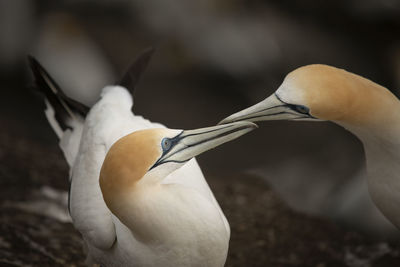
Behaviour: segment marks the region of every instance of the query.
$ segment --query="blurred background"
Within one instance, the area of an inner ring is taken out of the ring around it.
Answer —
[[[276,90],[287,73],[303,65],[314,63],[330,64],[364,76],[388,88],[398,96],[400,92],[400,2],[395,0],[334,0],[320,1],[258,0],[144,1],[132,0],[98,1],[0,0],[0,70],[1,84],[0,97],[0,171],[2,203],[10,209],[8,215],[3,214],[2,221],[11,225],[13,213],[10,207],[35,213],[53,209],[67,222],[69,217],[55,207],[45,206],[54,201],[64,208],[68,170],[57,147],[57,139],[42,114],[43,105],[38,97],[27,88],[32,82],[26,59],[27,54],[35,55],[69,96],[88,105],[95,103],[102,87],[118,80],[138,53],[149,46],[156,47],[156,52],[135,93],[134,112],[154,121],[160,122],[171,128],[186,129],[213,125],[232,113],[258,102]],[[294,213],[339,227],[340,233],[355,232],[363,237],[362,242],[397,246],[400,235],[377,210],[371,201],[366,188],[364,154],[360,141],[350,133],[331,123],[289,122],[262,122],[259,129],[239,139],[200,156],[199,161],[206,175],[214,177],[215,193],[222,206],[227,198],[240,202],[233,191],[224,190],[236,182],[245,187],[256,179]],[[248,187],[246,195],[256,195],[257,189]],[[251,207],[267,214],[269,210],[247,204]],[[239,210],[227,209],[227,213],[241,214]],[[344,266],[371,266],[360,263],[349,264]],[[240,239],[233,247],[240,251]],[[267,228],[260,220],[256,227]],[[398,258],[400,250],[395,250],[393,256]],[[296,266],[306,266],[301,259]],[[233,259],[229,264],[238,266]],[[242,179],[230,179],[242,175]]]

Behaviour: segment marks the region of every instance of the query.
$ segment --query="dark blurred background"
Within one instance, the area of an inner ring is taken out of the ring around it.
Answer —
[[[230,114],[260,101],[276,90],[287,73],[303,65],[314,63],[330,64],[364,76],[388,88],[398,95],[400,86],[400,0],[332,0],[320,1],[258,0],[144,1],[132,0],[100,1],[0,0],[0,75],[1,79],[0,108],[1,141],[0,154],[4,168],[1,172],[3,198],[24,199],[18,195],[27,194],[29,186],[40,188],[47,182],[40,173],[27,172],[19,178],[9,175],[8,168],[25,168],[29,156],[13,154],[15,159],[11,161],[8,153],[30,153],[37,148],[44,162],[48,161],[48,150],[60,157],[55,135],[44,119],[41,100],[27,89],[32,79],[27,66],[26,55],[31,54],[40,61],[70,97],[90,105],[94,103],[103,87],[116,81],[140,51],[149,46],[156,47],[156,52],[135,94],[134,112],[151,120],[160,122],[171,128],[187,129],[213,125]],[[217,175],[229,185],[229,177],[238,173],[259,176],[290,207],[298,212],[326,219],[346,229],[358,232],[380,242],[399,239],[399,234],[374,207],[367,193],[363,150],[360,142],[350,133],[331,123],[284,122],[262,122],[259,129],[233,142],[200,156],[199,161],[206,175]],[[49,183],[60,191],[67,188],[65,177],[54,177]],[[62,171],[67,172],[65,163],[58,163]]]

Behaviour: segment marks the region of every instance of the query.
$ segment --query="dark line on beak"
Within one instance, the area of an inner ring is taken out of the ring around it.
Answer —
[[[248,128],[249,127],[243,126],[242,127],[233,129],[233,130],[226,132],[220,134],[211,138],[205,139],[193,144],[187,145],[179,150],[176,151],[164,159],[165,160],[166,160],[177,153],[182,151],[188,148],[193,147],[212,140],[217,139],[224,136],[228,135],[234,132],[240,131],[240,130]],[[227,128],[228,127],[226,127],[218,129],[219,130]],[[185,138],[183,138],[179,141],[181,141]],[[205,133],[209,133],[207,132],[202,132]],[[212,132],[211,130],[210,132]]]
[[[237,132],[241,130],[249,128],[250,127],[243,126],[242,127],[236,128],[231,130],[227,132],[222,133],[216,136],[206,139],[200,141],[196,143],[188,145],[184,148],[175,152],[174,154],[185,149],[189,147],[193,147],[203,143],[205,143],[212,140],[217,139],[221,137],[226,136],[232,133]],[[222,128],[219,130],[223,129],[225,128]]]
[[[277,115],[284,114],[288,114],[297,115],[297,114],[286,112],[288,111],[283,111],[281,112],[273,113],[264,115],[260,115],[256,116],[248,117],[245,119],[250,119],[262,117],[267,117]]]
[[[227,125],[227,126],[217,129],[215,129],[203,132],[196,133],[185,135],[182,136],[180,140],[184,139],[185,138],[190,136],[194,136],[202,134],[214,132],[220,130],[227,128],[232,127],[232,125]],[[183,135],[184,130],[182,133]]]
[[[181,139],[181,137],[184,131],[181,131],[180,133],[171,139],[172,144],[171,146],[168,150],[164,151],[160,157],[149,170],[150,170],[159,165],[160,162],[163,158],[172,148],[176,146],[176,145]]]
[[[160,158],[156,163],[160,160],[170,151],[182,140],[187,137],[191,136],[195,136],[200,134],[209,133],[223,129],[230,127],[232,127],[232,125],[227,125],[227,126],[217,129],[215,129],[203,132],[190,134],[188,135],[183,135],[184,131],[182,131],[176,136],[171,139],[172,143],[171,147],[168,150],[164,151]]]
[[[220,134],[211,138],[205,139],[193,144],[187,145],[164,158],[163,158],[168,152],[162,155],[158,161],[148,170],[150,170],[162,164],[169,162],[183,163],[189,161],[191,158],[181,161],[172,160],[168,160],[169,158],[178,153],[188,148],[196,146],[201,144],[230,134],[241,130],[249,128],[250,127],[243,126],[242,127],[236,128],[226,132]],[[181,141],[185,138],[189,136],[193,136],[212,132],[232,127],[232,125],[230,125],[225,127],[208,131],[203,132],[194,134],[190,134],[186,136],[181,137],[177,143]],[[177,136],[180,136],[183,132],[182,133]]]
[[[246,115],[242,115],[244,116],[237,117],[234,121],[231,122],[235,122],[248,119],[255,118],[253,117],[246,117]],[[286,105],[277,105],[279,106],[275,106],[263,109],[256,112],[257,113],[258,113],[268,110],[280,107],[286,107]],[[255,117],[257,117],[256,115]]]
[[[180,161],[176,160],[167,160],[163,161],[158,164],[159,165],[170,162],[175,163],[185,163],[191,160],[192,158],[189,159]]]
[[[276,91],[274,94],[277,99],[282,103],[286,105],[289,104],[285,102],[277,95]]]

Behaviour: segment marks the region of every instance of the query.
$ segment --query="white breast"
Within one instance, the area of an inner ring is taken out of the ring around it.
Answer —
[[[140,255],[146,257],[155,252],[136,240],[129,231],[109,210],[104,202],[99,184],[99,173],[106,154],[111,145],[120,138],[134,131],[150,128],[159,128],[164,126],[160,124],[151,122],[140,116],[134,116],[131,111],[132,99],[129,93],[122,87],[114,86],[105,88],[101,98],[88,114],[84,126],[79,151],[72,170],[72,179],[70,197],[70,209],[75,227],[80,231],[95,259],[101,256],[101,259],[108,266],[122,266],[112,264],[112,262],[140,262]],[[184,166],[166,178],[164,183],[179,184],[192,189],[206,199],[216,212],[217,220],[222,221],[225,231],[225,235],[229,239],[230,232],[228,223],[208,185],[196,161],[193,159]],[[142,254],[132,253],[140,250]],[[119,257],[122,261],[116,261]]]

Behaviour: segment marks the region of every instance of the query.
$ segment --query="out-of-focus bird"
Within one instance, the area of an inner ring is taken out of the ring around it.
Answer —
[[[77,17],[67,12],[58,11],[60,12],[52,12],[42,18],[35,33],[35,40],[30,42],[33,42],[32,52],[35,57],[40,59],[41,63],[51,70],[52,77],[56,80],[59,86],[73,99],[79,99],[79,102],[91,107],[96,101],[101,92],[101,89],[113,81],[113,71],[112,66],[105,55],[90,35]],[[63,63],[61,67],[60,61]]]
[[[65,95],[41,65],[34,58],[29,59],[36,81],[37,88],[44,93],[47,119],[60,139],[60,146],[71,168],[70,179],[69,209],[74,225],[81,233],[88,251],[88,263],[95,263],[105,266],[223,266],[226,259],[230,234],[229,225],[205,179],[198,164],[193,157],[205,151],[245,134],[256,127],[252,122],[242,122],[187,131],[167,129],[160,124],[154,123],[132,113],[132,92],[125,88],[133,89],[153,52],[150,48],[140,55],[118,86],[105,87],[98,102],[90,109]]]
[[[396,227],[400,228],[400,102],[389,90],[367,79],[344,70],[329,66],[316,64],[299,68],[288,74],[281,85],[274,94],[257,104],[224,119],[220,124],[244,120],[251,121],[282,120],[307,120],[311,121],[326,120],[333,121],[355,134],[363,143],[367,161],[368,183],[368,188],[373,200],[381,211]]]

